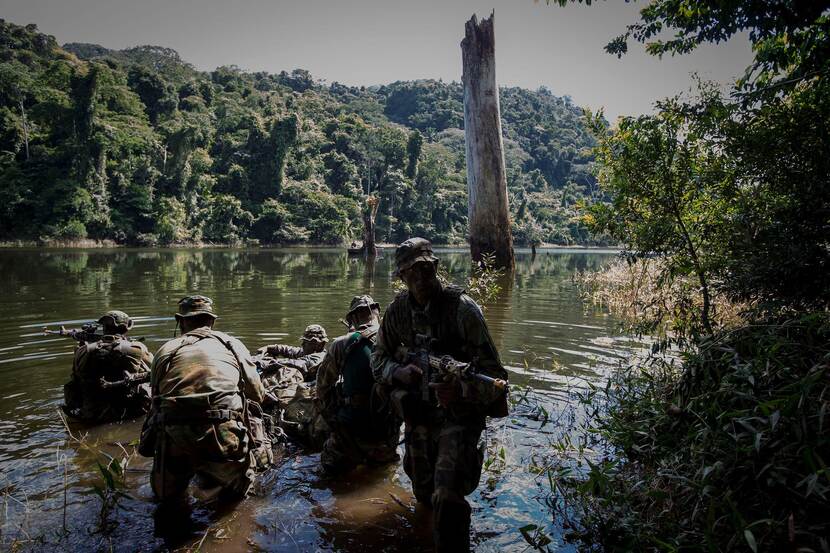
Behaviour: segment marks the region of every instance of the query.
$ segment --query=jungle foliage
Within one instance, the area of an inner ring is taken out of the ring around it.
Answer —
[[[672,300],[642,303],[643,294],[632,295],[634,304],[648,309],[650,321],[670,327],[648,361],[621,371],[603,392],[592,390],[593,415],[585,419],[587,434],[600,438],[594,450],[608,453],[589,460],[579,477],[565,469],[555,471],[563,495],[582,508],[575,536],[614,551],[830,551],[828,512],[830,508],[830,432],[828,424],[830,305],[830,98],[830,21],[827,2],[732,2],[656,0],[641,10],[641,19],[607,46],[609,52],[624,55],[629,39],[644,43],[651,54],[682,54],[705,42],[719,42],[745,30],[756,58],[728,95],[703,82],[695,98],[672,97],[658,104],[655,114],[621,119],[613,130],[596,119],[598,180],[609,201],[592,205],[585,217],[592,230],[607,232],[626,246],[626,260],[635,266],[649,263],[659,271],[652,282]],[[744,306],[738,319],[720,316],[725,303]]]
[[[417,233],[440,243],[461,243],[465,241],[467,205],[461,86],[437,81],[400,82],[367,88],[322,83],[302,69],[276,74],[245,72],[234,66],[198,72],[171,49],[145,45],[118,51],[91,44],[59,44],[32,25],[23,27],[0,20],[0,240],[50,240],[107,239],[135,245],[190,243],[337,243],[361,236],[361,211],[367,194],[379,196],[378,240],[399,241]],[[598,195],[591,172],[593,139],[585,125],[581,109],[545,90],[503,89],[502,102],[516,241],[520,244],[543,241],[567,244],[593,242],[576,209],[579,203],[590,203]]]

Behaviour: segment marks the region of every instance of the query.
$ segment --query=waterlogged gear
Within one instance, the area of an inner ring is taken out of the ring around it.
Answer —
[[[147,412],[150,400],[149,377],[153,357],[144,344],[121,335],[104,335],[94,342],[82,342],[75,350],[71,380],[64,386],[64,401],[63,410],[72,417],[88,423],[99,423],[135,417]]]
[[[255,359],[260,374],[264,376],[288,367],[299,370],[307,381],[313,381],[325,354],[324,349],[328,339],[325,329],[319,324],[311,324],[306,327],[302,337],[302,347],[280,344],[264,346],[258,350]]]
[[[430,241],[419,237],[415,237],[407,240],[402,243],[396,248],[395,255],[395,260],[396,268],[392,276],[399,276],[401,272],[410,268],[418,262],[427,262],[437,264],[439,260],[434,254]]]
[[[265,366],[261,374],[263,384],[266,390],[266,398],[263,403],[263,409],[271,415],[274,424],[270,431],[275,441],[287,437],[318,450],[322,446],[330,431],[328,426],[320,414],[316,397],[316,387],[314,382],[307,382],[302,372],[296,368],[283,364],[273,363]],[[297,361],[283,359],[282,361]]]
[[[175,314],[178,317],[186,318],[201,315],[207,315],[215,319],[218,318],[213,309],[213,301],[208,297],[201,295],[193,295],[181,299],[178,303],[178,307],[179,311]]]
[[[182,494],[194,475],[200,475],[217,484],[221,490],[236,496],[244,495],[254,480],[254,470],[269,466],[273,461],[272,443],[265,429],[268,424],[260,408],[265,392],[247,348],[237,339],[208,327],[201,327],[169,341],[159,350],[152,368],[153,405],[144,426],[139,450],[142,455],[154,457],[151,485],[157,497],[163,500]],[[205,302],[180,303],[180,310],[187,316],[194,312],[206,313]]]

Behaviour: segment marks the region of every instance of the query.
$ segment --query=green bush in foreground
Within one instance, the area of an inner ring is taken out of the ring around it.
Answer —
[[[587,430],[597,436],[609,455],[603,459],[589,462],[586,476],[574,479],[563,468],[559,485],[569,504],[577,506],[574,536],[609,551],[801,551],[829,551],[830,473],[826,467],[830,454],[830,315],[820,314],[784,320],[767,320],[722,333],[700,344],[699,350],[685,361],[682,373],[666,361],[620,372],[606,391],[609,411],[587,422]]]

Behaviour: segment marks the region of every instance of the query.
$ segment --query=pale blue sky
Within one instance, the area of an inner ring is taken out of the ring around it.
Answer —
[[[301,67],[309,70],[317,78],[353,85],[368,85],[423,78],[461,80],[461,43],[465,21],[474,13],[486,17],[495,8],[497,76],[500,85],[533,88],[545,85],[558,95],[570,95],[576,104],[596,109],[604,106],[608,117],[649,112],[655,100],[687,90],[693,85],[689,73],[696,72],[706,78],[727,84],[744,71],[752,56],[744,36],[719,46],[708,46],[691,55],[660,60],[646,55],[637,43],[622,60],[605,53],[602,47],[634,20],[643,4],[612,0],[589,7],[577,3],[564,8],[530,0],[353,0],[0,0],[0,17],[17,24],[35,23],[42,31],[55,36],[59,42],[90,42],[117,49],[148,43],[175,48],[184,59],[205,70],[232,63],[244,69],[275,72]]]

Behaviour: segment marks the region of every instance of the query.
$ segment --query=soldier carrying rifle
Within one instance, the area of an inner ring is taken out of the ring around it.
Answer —
[[[113,310],[106,313],[95,323],[88,323],[80,329],[68,330],[62,327],[59,331],[45,331],[45,333],[68,336],[80,342],[75,350],[71,380],[64,386],[64,403],[62,407],[67,414],[86,423],[99,423],[125,419],[144,414],[149,406],[150,394],[149,384],[152,355],[141,341],[128,339],[127,334],[134,322],[122,311]],[[98,333],[99,326],[103,330]]]
[[[378,382],[393,386],[392,399],[405,421],[405,449],[404,468],[411,481],[416,499],[433,510],[435,546],[438,551],[462,552],[470,549],[470,507],[465,498],[478,486],[484,456],[478,442],[488,416],[496,417],[507,416],[506,372],[502,365],[480,308],[460,287],[442,284],[437,277],[438,259],[434,256],[430,242],[422,238],[412,238],[402,243],[395,251],[396,275],[406,284],[407,290],[399,294],[386,310],[377,337],[377,344],[372,359],[373,375]]]

